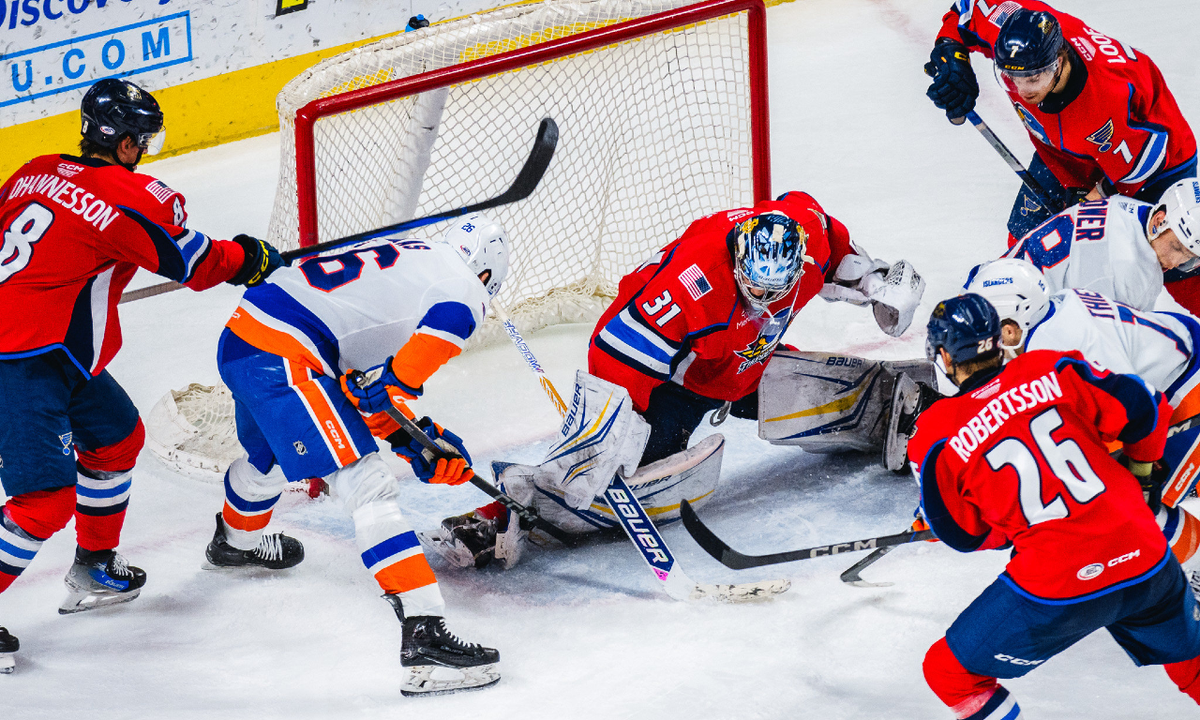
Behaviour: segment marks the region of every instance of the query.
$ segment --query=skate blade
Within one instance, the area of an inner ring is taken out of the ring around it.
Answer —
[[[0,674],[10,674],[14,672],[15,666],[14,653],[0,653]]]
[[[126,603],[135,599],[140,595],[141,587],[128,593],[114,594],[107,593],[95,594],[85,591],[79,592],[71,591],[57,612],[62,615],[78,613],[112,605]]]
[[[439,532],[418,532],[417,537],[424,547],[455,567],[462,568],[471,568],[475,566],[475,559],[467,549],[460,544],[445,540]]]
[[[474,667],[452,668],[441,666],[418,666],[405,668],[407,675],[401,687],[401,695],[408,697],[417,697],[443,695],[466,691],[478,690],[493,686],[501,679],[496,663]]]
[[[697,584],[693,590],[689,599],[695,600],[704,599],[714,599],[721,602],[737,603],[761,601],[770,599],[787,591],[791,586],[791,581],[784,579],[738,584]]]

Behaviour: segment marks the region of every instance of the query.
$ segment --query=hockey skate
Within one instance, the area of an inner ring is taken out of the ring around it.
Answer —
[[[901,372],[896,378],[894,387],[890,414],[884,444],[884,464],[887,469],[896,472],[903,470],[907,456],[907,445],[914,428],[917,417],[937,399],[942,396],[934,389],[914,380],[907,373]]]
[[[219,512],[216,516],[216,529],[212,540],[206,548],[206,558],[211,565],[217,568],[246,567],[261,567],[273,570],[287,569],[299,564],[304,558],[303,545],[296,539],[282,533],[264,534],[257,547],[251,550],[242,550],[228,544],[223,517]]]
[[[403,626],[401,653],[401,663],[405,670],[401,691],[402,695],[411,697],[448,694],[468,690],[482,689],[496,684],[501,678],[497,667],[500,657],[497,650],[472,643],[464,643],[447,629],[442,616],[424,616],[404,617],[400,599],[395,595],[383,595],[392,605]]]
[[[511,523],[511,514],[506,510],[499,518],[491,519],[478,514],[474,511],[444,519],[438,531],[418,535],[425,546],[457,567],[482,569],[495,561],[504,569],[512,568],[519,560],[527,533],[519,527],[519,523]]]
[[[15,666],[14,657],[20,646],[18,639],[9,633],[6,628],[0,626],[0,674],[4,674],[13,673]]]
[[[59,610],[59,614],[70,614],[130,601],[137,598],[146,581],[146,573],[139,568],[128,565],[124,557],[114,550],[91,552],[78,548],[74,562],[64,579],[69,594]]]

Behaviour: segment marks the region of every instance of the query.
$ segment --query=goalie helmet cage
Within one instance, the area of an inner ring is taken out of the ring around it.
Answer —
[[[321,62],[289,83],[280,93],[281,169],[268,239],[279,247],[296,248],[473,203],[498,194],[513,180],[541,118],[553,117],[561,138],[546,176],[530,198],[488,211],[508,230],[512,251],[511,273],[498,298],[523,332],[558,322],[594,319],[613,295],[621,277],[680,234],[695,219],[720,210],[748,205],[770,196],[764,5],[761,0],[719,0],[689,5],[668,0],[551,0],[505,7],[388,38]],[[504,336],[491,321],[476,342]],[[435,237],[446,227],[443,223],[417,233]]]

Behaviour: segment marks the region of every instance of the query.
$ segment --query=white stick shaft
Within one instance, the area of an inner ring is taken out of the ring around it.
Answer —
[[[497,317],[502,323],[507,333],[529,367],[537,377],[544,391],[561,417],[565,417],[567,410],[564,402],[516,327],[509,317],[500,303],[494,301],[491,306]]]

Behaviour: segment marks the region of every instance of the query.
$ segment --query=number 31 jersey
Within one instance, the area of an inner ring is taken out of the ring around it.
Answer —
[[[921,486],[922,508],[932,529],[944,543],[963,552],[1013,545],[1013,553],[1002,578],[1019,593],[1045,600],[1083,600],[1157,569],[1167,554],[1167,543],[1144,499],[1138,481],[1108,453],[1105,442],[1122,440],[1127,456],[1149,462],[1162,456],[1171,408],[1161,394],[1147,388],[1137,377],[1093,369],[1079,353],[1040,350],[1023,353],[994,375],[977,376],[958,395],[936,401],[919,419],[907,451]]]
[[[277,270],[265,283],[249,289],[226,327],[251,345],[301,364],[321,374],[336,377],[350,369],[364,370],[380,364],[411,341],[420,343],[431,364],[413,386],[418,385],[448,358],[457,355],[483,319],[488,299],[486,289],[451,246],[443,242],[406,239],[373,240],[303,259],[293,266]]]

